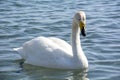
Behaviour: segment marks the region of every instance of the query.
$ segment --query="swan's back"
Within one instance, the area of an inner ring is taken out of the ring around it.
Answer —
[[[71,54],[73,56],[72,52],[72,48],[70,44],[69,44],[65,41],[61,39],[54,37],[47,37],[55,43],[66,51],[67,51],[67,53]]]

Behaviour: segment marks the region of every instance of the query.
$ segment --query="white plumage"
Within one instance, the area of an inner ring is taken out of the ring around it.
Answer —
[[[80,42],[80,36],[79,38],[80,32],[81,29],[81,34],[85,36],[85,26],[86,20],[85,13],[82,11],[80,11],[76,13],[73,19],[72,30],[72,46],[65,41],[58,38],[52,37],[38,37],[31,40],[23,44],[23,46],[19,48],[15,48],[14,50],[18,51],[18,52],[24,60],[25,58],[25,63],[37,66],[40,66],[49,68],[66,69],[81,69],[86,68],[88,67],[88,63],[87,59],[82,50]]]

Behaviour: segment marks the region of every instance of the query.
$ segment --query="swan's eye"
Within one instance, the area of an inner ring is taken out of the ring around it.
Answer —
[[[81,21],[80,17],[78,20]]]

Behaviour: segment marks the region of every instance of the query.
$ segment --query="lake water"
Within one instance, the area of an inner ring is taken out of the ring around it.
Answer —
[[[0,80],[120,80],[120,0],[0,0]],[[12,48],[19,47],[25,42],[31,39],[42,35],[43,36],[51,36],[61,38],[65,40],[70,43],[71,25],[73,16],[77,10],[83,10],[86,12],[87,20],[87,24],[86,29],[87,35],[84,39],[82,36],[82,47],[86,56],[87,56],[89,63],[89,71],[86,73],[84,73],[79,70],[74,71],[70,70],[65,71],[61,70],[47,69],[29,65],[24,65],[23,69],[19,63],[21,62],[20,57],[17,53],[18,52],[13,51]]]

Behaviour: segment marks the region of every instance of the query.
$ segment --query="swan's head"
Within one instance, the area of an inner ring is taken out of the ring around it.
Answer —
[[[86,36],[85,30],[86,24],[86,17],[85,12],[81,11],[80,11],[76,13],[74,17],[74,20],[76,24],[80,27],[81,35]]]

